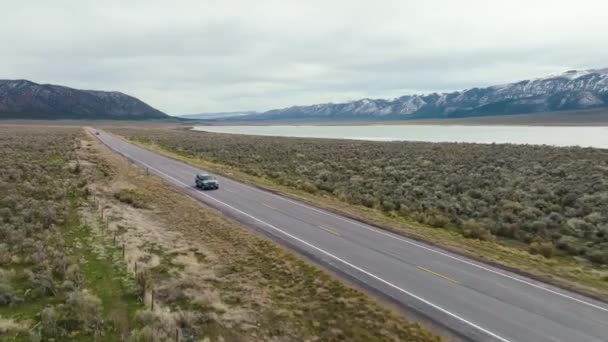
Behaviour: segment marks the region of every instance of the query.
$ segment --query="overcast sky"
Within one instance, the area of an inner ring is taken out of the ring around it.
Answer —
[[[121,91],[137,97],[170,114],[249,110],[266,110],[294,105],[348,101],[364,97],[389,98],[407,94],[437,92],[510,82],[568,70],[608,67],[608,0],[394,0],[343,0],[150,1],[24,1],[0,0],[0,79],[24,78],[41,83],[54,83],[79,88]]]

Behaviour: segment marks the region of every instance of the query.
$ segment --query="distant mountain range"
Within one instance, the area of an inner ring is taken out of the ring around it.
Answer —
[[[80,90],[58,85],[39,84],[26,80],[0,80],[0,119],[120,119],[129,120],[166,119],[170,117],[166,114],[131,96],[118,92],[112,91]]]
[[[226,112],[208,113],[192,114],[184,115],[180,115],[177,117],[188,119],[211,119],[232,118],[245,116],[254,115],[258,113],[254,111],[242,111],[240,112]]]
[[[608,108],[608,68],[602,69],[578,71],[574,70],[542,78],[483,88],[476,88],[448,93],[420,95],[407,95],[392,100],[378,99],[365,99],[344,103],[329,103],[272,110],[261,113],[250,111],[192,114],[179,117],[190,119],[234,120],[247,121],[297,120],[301,121],[314,120],[388,120],[456,118],[506,115]],[[134,97],[115,91],[80,90],[58,85],[40,84],[25,80],[0,80],[0,119],[115,119],[132,120],[167,119],[171,117]]]
[[[305,106],[297,106],[229,119],[245,120],[386,120],[454,118],[547,112],[601,108],[608,108],[608,68],[604,69],[579,71],[573,70],[561,74],[509,84],[439,94],[435,93],[426,95],[407,95],[392,100],[376,99],[365,99],[339,104],[330,103]]]

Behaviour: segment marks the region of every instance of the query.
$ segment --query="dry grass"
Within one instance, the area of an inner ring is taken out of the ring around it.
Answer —
[[[27,330],[31,322],[31,321],[16,322],[12,319],[5,319],[0,316],[0,337],[3,335],[17,334],[22,333]]]
[[[109,219],[109,237],[116,233],[119,244],[125,244],[125,255],[129,269],[150,272],[142,282],[151,281],[145,294],[146,304],[150,306],[151,294],[154,289],[155,311],[137,316],[140,323],[146,327],[135,332],[135,336],[147,340],[159,340],[174,333],[176,325],[181,327],[180,333],[202,339],[233,341],[334,341],[338,340],[361,341],[435,341],[440,339],[414,323],[410,323],[391,311],[384,308],[364,294],[347,286],[287,251],[222,217],[221,213],[203,207],[197,202],[168,186],[154,176],[146,177],[142,172],[94,141],[94,162],[110,176],[100,177],[91,186]],[[135,188],[147,209],[137,208],[119,201],[114,193]]]

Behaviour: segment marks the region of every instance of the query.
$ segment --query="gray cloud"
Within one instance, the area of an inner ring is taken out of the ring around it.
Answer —
[[[366,97],[393,97],[411,93],[448,91],[507,82],[568,70],[608,66],[608,20],[604,20],[608,5],[604,0],[579,0],[575,4],[566,0],[458,1],[432,0],[423,2],[406,0],[260,1],[85,1],[5,1],[0,18],[0,43],[2,47],[0,78],[26,78],[39,82],[64,84],[75,87],[118,90],[134,95],[169,113],[186,113],[241,110],[263,110],[293,105],[343,101]]]

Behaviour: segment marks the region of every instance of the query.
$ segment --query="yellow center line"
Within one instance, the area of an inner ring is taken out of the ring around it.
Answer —
[[[322,226],[318,226],[319,228],[328,232],[334,235],[339,236],[341,235],[337,232],[329,228]]]
[[[277,208],[268,204],[264,203],[262,203],[263,205],[271,209],[276,210],[277,210]]]
[[[430,270],[421,266],[417,266],[417,268],[423,271],[430,273],[434,275],[442,278],[454,283],[459,284],[461,283],[451,278],[438,273]]]

